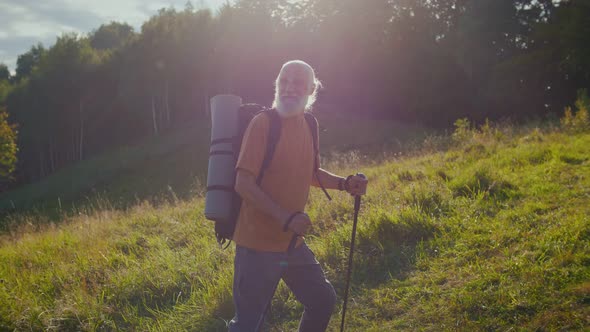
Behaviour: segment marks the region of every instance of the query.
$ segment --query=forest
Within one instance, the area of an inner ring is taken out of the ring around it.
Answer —
[[[354,113],[375,119],[389,119],[441,129],[449,128],[457,118],[468,118],[475,123],[491,120],[526,121],[532,119],[557,119],[590,85],[590,0],[520,0],[508,1],[486,0],[238,0],[224,5],[214,11],[187,3],[184,8],[164,8],[144,23],[138,32],[126,22],[108,22],[85,34],[63,34],[50,46],[36,44],[18,57],[15,73],[11,73],[5,64],[0,65],[0,191],[38,181],[64,167],[111,149],[159,137],[197,123],[208,123],[208,102],[210,97],[222,93],[238,94],[246,101],[269,105],[273,95],[273,83],[282,63],[292,59],[301,59],[313,65],[323,86],[316,108],[330,112]]]

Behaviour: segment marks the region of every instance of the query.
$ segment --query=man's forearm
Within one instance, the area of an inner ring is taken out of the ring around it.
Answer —
[[[269,195],[264,192],[251,178],[247,181],[242,181],[241,185],[236,186],[236,190],[243,200],[246,200],[259,210],[269,215],[282,226],[288,217],[289,218],[291,212],[284,209],[271,199]],[[237,181],[237,182],[241,181],[239,175]]]
[[[321,168],[320,167],[317,174],[322,185],[327,189],[334,189],[338,190],[341,188],[339,187],[340,181],[345,181],[345,178],[329,172]],[[320,187],[315,175],[312,180],[312,186]]]

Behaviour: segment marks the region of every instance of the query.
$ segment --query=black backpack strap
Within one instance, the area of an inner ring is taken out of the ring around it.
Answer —
[[[305,112],[304,115],[306,121],[310,129],[312,136],[313,141],[314,157],[314,171],[318,171],[316,170],[319,169],[318,157],[319,153],[318,140],[319,142],[318,133],[318,124],[317,120],[314,115],[308,112]]]
[[[273,157],[277,143],[280,137],[281,129],[281,120],[279,115],[276,110],[272,109],[267,109],[260,112],[266,113],[270,120],[267,137],[267,141],[265,155],[256,182],[260,187],[260,185],[265,172],[269,167]]]
[[[281,120],[279,115],[275,109],[266,109],[260,112],[266,113],[270,120],[267,137],[267,141],[265,155],[256,182],[259,187],[265,172],[271,164],[277,144],[280,138],[281,130]],[[318,175],[319,164],[318,160],[319,156],[318,137],[318,123],[316,118],[310,113],[306,112],[305,115],[305,119],[310,129],[312,136],[314,152],[314,174],[318,183],[328,199],[333,200],[321,182]]]
[[[331,196],[330,196],[325,188],[321,182],[318,175],[319,165],[319,147],[318,140],[319,142],[318,133],[318,124],[317,120],[313,114],[309,112],[305,112],[304,115],[306,121],[310,129],[312,135],[314,154],[314,175],[316,179],[322,190],[328,199],[328,200],[332,200]]]

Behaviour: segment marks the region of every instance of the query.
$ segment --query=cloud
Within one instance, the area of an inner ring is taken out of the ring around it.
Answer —
[[[58,35],[67,32],[76,32],[80,33],[88,31],[93,26],[98,26],[102,21],[101,17],[88,10],[80,10],[71,7],[67,7],[65,2],[57,1],[50,2],[27,0],[20,0],[12,3],[0,3],[0,40],[0,62],[4,63],[14,72],[17,56],[27,51],[31,46],[40,42],[47,46],[53,43]]]
[[[49,48],[55,41],[57,36],[67,32],[88,33],[100,26],[111,21],[126,22],[139,30],[142,23],[161,8],[167,8],[172,6],[180,10],[184,8],[186,0],[89,0],[10,0],[0,2],[0,62],[4,63],[14,72],[16,57],[29,50],[31,46],[40,42]],[[213,0],[205,1],[193,0],[195,8],[205,7],[212,4],[214,8],[218,6],[225,0]]]
[[[0,4],[0,12],[2,12],[0,31],[0,35],[6,38],[29,36],[36,37],[47,35],[55,35],[60,33],[73,31],[78,32],[82,32],[93,26],[98,25],[102,22],[102,18],[88,9],[84,10],[67,6],[67,3],[62,1],[53,1],[49,3],[45,1],[23,0],[17,2]]]

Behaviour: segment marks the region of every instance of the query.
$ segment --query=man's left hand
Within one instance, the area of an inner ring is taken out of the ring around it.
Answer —
[[[368,182],[368,179],[362,177],[357,175],[353,175],[348,181],[347,192],[354,196],[365,195],[366,193],[367,186]]]

